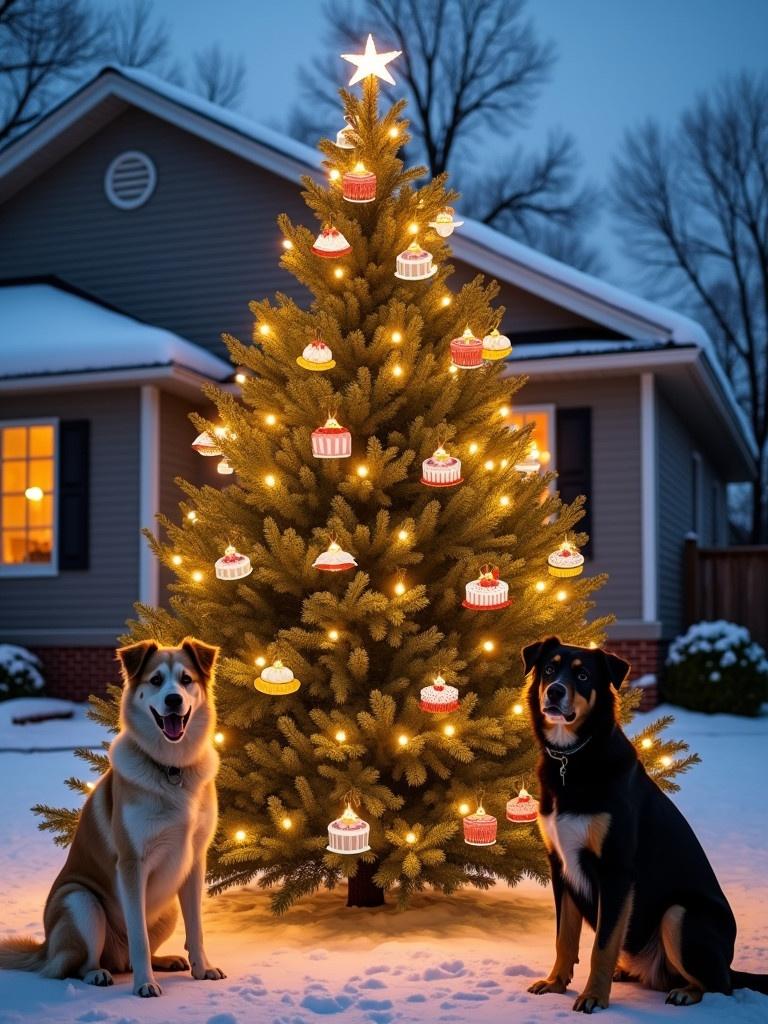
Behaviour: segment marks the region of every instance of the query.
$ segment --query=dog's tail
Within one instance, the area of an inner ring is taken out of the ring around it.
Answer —
[[[730,971],[732,988],[747,988],[760,993],[768,995],[768,975],[751,973],[732,970]]]
[[[0,940],[0,969],[13,970],[36,971],[45,963],[45,943],[40,943],[29,937],[14,937]]]

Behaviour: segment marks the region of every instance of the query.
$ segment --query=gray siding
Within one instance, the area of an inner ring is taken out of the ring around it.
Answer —
[[[281,290],[298,297],[306,294],[291,276],[279,269],[280,237],[275,221],[278,213],[286,210],[295,220],[312,223],[298,187],[140,111],[130,109],[0,207],[0,236],[14,243],[0,247],[0,279],[53,274],[137,318],[167,328],[226,357],[219,333],[227,331],[248,341],[253,326],[248,301]],[[103,176],[110,161],[125,149],[142,149],[154,160],[158,175],[156,190],[145,206],[133,211],[118,210],[105,198]]]
[[[96,631],[105,633],[104,643],[112,643],[108,635],[120,633],[138,595],[139,427],[139,393],[137,389],[115,389],[17,397],[4,395],[0,404],[2,419],[54,416],[64,419],[88,419],[91,425],[90,568],[84,571],[65,571],[54,577],[28,578],[0,577],[0,639],[45,644],[57,633],[70,637],[73,644],[81,643],[83,637]]]
[[[558,407],[592,407],[592,486],[593,558],[587,562],[586,571],[591,574],[608,572],[609,580],[596,596],[596,614],[614,613],[619,620],[637,620],[642,614],[641,572],[641,528],[640,489],[641,477],[639,435],[640,400],[639,381],[636,377],[602,378],[592,380],[529,382],[514,398],[519,406],[553,403]]]

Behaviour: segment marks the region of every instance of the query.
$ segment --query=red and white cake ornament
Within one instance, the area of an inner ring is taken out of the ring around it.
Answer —
[[[538,801],[529,794],[524,787],[519,790],[519,795],[509,800],[506,806],[506,818],[511,822],[518,824],[525,824],[535,822],[538,817],[539,806]]]
[[[296,362],[303,368],[311,371],[320,372],[326,371],[332,369],[336,364],[329,346],[322,340],[317,338],[304,348],[302,355],[297,358]]]
[[[335,572],[348,570],[354,568],[358,564],[352,555],[342,549],[335,539],[330,542],[326,551],[319,554],[313,563],[313,567],[319,570]]]
[[[450,343],[450,348],[453,365],[460,369],[474,369],[483,366],[483,342],[473,334],[468,325],[460,337],[452,339]]]
[[[329,413],[325,425],[314,430],[311,435],[312,451],[314,457],[324,459],[346,458],[351,456],[351,434],[348,429],[340,425],[333,414]]]
[[[461,462],[458,458],[451,456],[441,442],[431,456],[422,462],[422,471],[421,484],[432,487],[450,487],[455,486],[463,482],[461,474]]]
[[[462,226],[464,222],[459,220],[454,219],[455,210],[451,207],[445,207],[437,213],[434,221],[429,221],[429,226],[433,228],[439,236],[445,238],[450,236],[456,228]]]
[[[376,197],[377,178],[375,174],[367,169],[362,162],[358,162],[352,170],[344,173],[342,177],[342,195],[346,201],[356,203],[365,203],[374,201]]]
[[[330,225],[326,225],[317,237],[311,249],[313,254],[324,259],[333,259],[343,257],[352,252],[352,247],[342,233],[336,228]]]
[[[407,248],[397,256],[395,278],[408,281],[423,280],[430,278],[437,272],[437,267],[434,267],[432,254],[422,248],[415,239]]]
[[[252,567],[249,558],[239,553],[233,545],[228,545],[223,556],[215,562],[215,574],[218,579],[225,580],[237,580],[246,577],[252,573]]]
[[[348,801],[342,815],[328,825],[328,844],[326,848],[329,852],[347,855],[355,855],[369,851],[370,825],[359,817]]]
[[[480,801],[476,811],[463,819],[464,840],[466,844],[476,846],[489,846],[495,844],[497,833],[497,819],[486,812]]]
[[[430,713],[444,713],[459,710],[459,693],[457,688],[446,684],[445,680],[439,672],[432,684],[420,690],[420,710]]]
[[[499,578],[499,569],[487,564],[481,567],[479,578],[466,584],[465,589],[466,596],[462,604],[467,609],[479,611],[502,609],[510,605],[508,584]]]

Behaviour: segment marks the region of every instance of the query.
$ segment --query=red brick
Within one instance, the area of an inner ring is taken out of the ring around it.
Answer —
[[[120,681],[119,669],[115,659],[115,649],[111,647],[42,647],[33,648],[33,652],[41,659],[47,692],[50,696],[77,701],[84,701],[92,694],[104,695],[108,683]]]

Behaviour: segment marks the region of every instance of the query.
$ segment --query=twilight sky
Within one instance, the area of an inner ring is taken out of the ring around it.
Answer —
[[[603,184],[624,131],[649,115],[668,123],[701,92],[727,73],[767,68],[768,0],[599,0],[529,0],[528,11],[541,38],[554,40],[559,56],[550,83],[543,89],[532,124],[522,138],[537,146],[554,126],[562,126],[575,135],[582,155],[584,175],[599,185]],[[215,41],[244,56],[248,64],[248,91],[241,110],[280,129],[296,94],[295,68],[323,51],[324,23],[321,0],[156,0],[156,10],[170,25],[178,57]],[[612,256],[608,275],[620,283],[632,285],[631,268],[619,258],[606,215],[593,236]],[[339,59],[339,85],[350,67]]]

